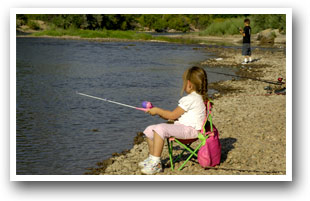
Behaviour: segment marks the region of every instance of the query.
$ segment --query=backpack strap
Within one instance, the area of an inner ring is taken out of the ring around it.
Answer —
[[[205,102],[206,108],[206,116],[204,122],[204,124],[202,126],[201,131],[198,135],[198,137],[202,142],[204,146],[206,142],[206,141],[209,136],[214,135],[213,130],[212,118],[211,113],[211,111],[212,105],[210,104],[214,102],[210,99]],[[212,131],[206,132],[205,127],[205,126],[209,119],[210,125],[210,130]]]
[[[203,123],[201,130],[201,133],[204,134],[206,133],[205,126],[209,119],[211,132],[213,132],[212,118],[211,113],[212,105],[210,104],[214,102],[210,99],[209,99],[205,102],[206,108],[206,116],[204,121],[204,125]]]
[[[207,110],[208,120],[209,118],[210,124],[210,129],[212,133],[213,131],[213,126],[211,112],[212,106],[210,101],[208,101]]]

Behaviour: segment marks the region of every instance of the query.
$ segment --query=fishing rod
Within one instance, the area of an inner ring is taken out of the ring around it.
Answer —
[[[278,82],[268,81],[270,80],[264,80],[259,78],[255,78],[244,76],[235,75],[227,73],[224,73],[212,71],[206,70],[206,72],[211,73],[220,74],[228,76],[236,77],[241,78],[251,79],[257,81],[264,82],[269,84],[280,85],[285,84],[282,82],[283,78],[279,77],[278,80]]]
[[[238,29],[239,33],[241,29],[242,31],[242,28],[235,25],[229,17],[229,20],[233,26],[234,26]]]
[[[77,94],[91,98],[92,98],[108,102],[123,106],[131,108],[138,110],[144,111],[145,112],[152,108],[153,106],[151,102],[145,101],[142,102],[142,108],[137,107],[125,104],[110,100],[103,98],[98,97],[89,95],[87,94],[76,92]]]

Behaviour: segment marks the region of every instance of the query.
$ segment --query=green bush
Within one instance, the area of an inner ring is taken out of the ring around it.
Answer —
[[[159,32],[161,31],[165,31],[169,29],[174,29],[178,31],[186,32],[190,30],[190,20],[188,16],[179,14],[144,14],[143,16],[142,14],[138,20],[142,27],[147,27],[154,30]]]
[[[211,24],[212,20],[212,15],[202,14],[192,14],[188,15],[188,16],[190,20],[190,22],[195,28],[200,29],[205,29]]]
[[[27,26],[31,29],[36,30],[40,30],[41,29],[40,25],[36,22],[32,20],[30,20],[29,22],[28,20]]]
[[[32,22],[34,20],[41,20],[53,28],[72,29],[70,28],[88,30],[101,30],[105,29],[110,30],[137,30],[142,28],[140,27],[148,27],[149,29],[153,29],[157,31],[165,31],[169,29],[175,29],[176,31],[189,32],[191,27],[197,28],[204,31],[201,31],[200,35],[216,35],[239,34],[238,27],[244,27],[243,20],[249,17],[251,21],[252,33],[256,33],[268,28],[277,29],[285,33],[286,19],[285,21],[286,16],[282,14],[255,14],[251,15],[229,14],[151,14],[17,14],[17,27],[29,23],[33,28],[37,29],[40,28]]]
[[[19,26],[26,25],[28,23],[28,19],[26,15],[24,14],[17,14],[16,17],[16,27],[21,27]]]
[[[286,15],[282,14],[258,14],[256,15],[251,15],[251,20],[252,18],[253,23],[255,23],[255,27],[254,28],[256,32],[270,28],[273,29],[279,29],[280,31],[285,33],[286,29]]]
[[[240,17],[238,18],[218,18],[214,19],[212,23],[203,31],[200,32],[199,35],[213,35],[217,36],[226,35],[230,35],[239,34],[238,27],[244,28],[244,21],[245,17]],[[250,19],[251,22],[250,25],[252,29],[251,33],[254,34],[269,28],[274,29],[278,29],[283,32],[285,33],[285,28],[286,24],[285,15],[273,14],[254,14],[246,17]]]
[[[216,36],[229,35],[240,34],[239,31],[239,27],[243,27],[243,18],[237,18],[227,19],[223,19],[219,18],[219,19],[214,20],[214,22],[208,26],[205,30],[200,32],[199,35],[212,35]]]

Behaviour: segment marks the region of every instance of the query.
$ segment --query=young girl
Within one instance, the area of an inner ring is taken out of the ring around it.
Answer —
[[[160,157],[163,149],[164,139],[172,136],[181,139],[188,139],[197,138],[200,129],[205,118],[205,112],[206,108],[204,102],[208,101],[207,94],[207,75],[203,68],[194,66],[186,70],[183,75],[183,87],[181,92],[181,96],[185,90],[188,95],[180,99],[179,102],[178,107],[171,111],[170,111],[155,107],[147,111],[150,115],[158,115],[164,119],[171,120],[176,120],[173,125],[164,123],[155,125],[148,126],[143,133],[146,134],[149,151],[149,157],[138,164],[142,168],[141,172],[145,174],[153,174],[162,171]]]

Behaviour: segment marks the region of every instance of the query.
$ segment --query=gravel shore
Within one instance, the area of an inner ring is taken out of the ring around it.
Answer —
[[[284,82],[286,77],[286,60],[285,49],[280,48],[274,49],[253,49],[252,54],[254,62],[244,65],[239,64],[243,61],[240,49],[216,47],[217,48],[207,48],[207,51],[211,51],[215,53],[219,59],[210,59],[201,63],[201,66],[216,67],[223,67],[228,66],[238,69],[236,79],[210,84],[209,87],[217,90],[218,92],[214,94],[213,121],[219,131],[222,150],[221,163],[217,166],[212,168],[204,169],[200,166],[196,159],[189,161],[182,171],[171,171],[167,145],[166,141],[162,155],[163,171],[157,175],[286,175],[286,95],[267,94],[263,87],[270,86],[273,90],[286,86],[270,84],[269,82],[277,82],[278,77],[282,77]],[[97,163],[97,167],[91,168],[84,174],[117,175],[141,175],[140,169],[137,164],[146,158],[148,154],[147,144],[143,137],[143,133],[138,133],[133,148],[120,154],[115,154],[110,158],[104,161]],[[175,164],[177,168],[183,163],[184,159],[180,162]],[[180,152],[179,148],[175,147],[174,153]],[[212,76],[211,72],[208,76]]]

